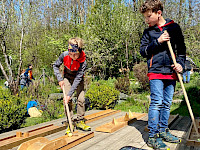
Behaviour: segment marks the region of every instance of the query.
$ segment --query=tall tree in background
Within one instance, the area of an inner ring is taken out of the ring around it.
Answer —
[[[24,1],[19,1],[20,13],[20,14],[21,34],[19,43],[18,54],[17,56],[19,57],[17,62],[18,66],[17,76],[14,71],[14,67],[12,67],[12,63],[11,60],[9,62],[9,58],[12,59],[8,56],[8,52],[9,54],[8,46],[9,44],[6,37],[10,36],[8,31],[11,31],[12,25],[11,23],[12,21],[14,15],[15,17],[12,0],[10,3],[9,3],[2,1],[2,14],[3,18],[2,21],[2,25],[1,30],[2,28],[1,35],[1,46],[2,52],[5,58],[0,60],[4,60],[5,64],[4,62],[5,65],[2,64],[4,63],[0,61],[0,67],[5,77],[9,84],[10,89],[13,94],[17,94],[18,91],[19,79],[21,69],[22,61],[22,46],[24,34],[24,14],[23,9]],[[12,50],[10,50],[11,54],[12,52]],[[5,66],[7,67],[4,67]]]
[[[1,47],[0,56],[0,67],[7,81],[12,81],[8,78],[13,78],[12,80],[18,80],[19,69],[20,70],[30,63],[34,64],[34,76],[41,76],[41,68],[45,68],[53,76],[52,64],[61,53],[67,49],[67,40],[71,37],[78,36],[85,39],[85,49],[88,59],[88,66],[91,70],[90,74],[104,78],[120,75],[118,70],[121,68],[128,68],[132,70],[133,65],[143,60],[139,53],[140,39],[145,28],[147,27],[142,16],[139,11],[139,8],[143,1],[133,0],[103,0],[55,0],[44,0],[16,1],[9,0],[5,1],[0,1],[0,17],[1,21],[0,28]],[[186,46],[196,64],[200,65],[198,59],[199,55],[199,32],[200,28],[199,19],[199,0],[163,0],[164,5],[164,17],[173,19],[175,22],[180,23],[185,39]],[[13,61],[12,65],[10,65],[8,56],[11,56]]]

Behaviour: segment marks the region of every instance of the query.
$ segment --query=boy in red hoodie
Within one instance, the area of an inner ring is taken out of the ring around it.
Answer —
[[[85,107],[84,86],[84,74],[86,67],[86,56],[83,50],[83,40],[80,38],[75,37],[77,38],[73,38],[69,39],[68,44],[68,51],[63,52],[56,61],[53,66],[54,72],[62,89],[63,89],[63,85],[65,86],[65,90],[67,102],[69,103],[69,109],[72,120],[76,125],[77,129],[81,129],[82,130],[87,131],[91,130],[90,126],[85,125],[84,121]],[[73,116],[72,103],[71,98],[76,89],[77,99],[77,118],[74,118]],[[63,78],[59,71],[59,68],[62,63],[64,64],[64,80]],[[66,132],[68,133],[69,127],[68,128]]]

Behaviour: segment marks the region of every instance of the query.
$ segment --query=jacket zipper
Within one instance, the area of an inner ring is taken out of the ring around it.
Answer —
[[[70,69],[71,71],[71,67],[73,63],[73,58],[70,65]]]

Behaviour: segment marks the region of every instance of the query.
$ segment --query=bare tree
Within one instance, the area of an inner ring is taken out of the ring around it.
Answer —
[[[2,23],[3,21],[1,36],[1,40],[0,38],[2,52],[4,56],[5,65],[4,67],[3,62],[0,61],[0,67],[2,71],[2,72],[9,84],[11,91],[14,95],[17,94],[18,91],[19,79],[22,63],[22,46],[24,34],[24,23],[23,18],[24,20],[23,13],[23,7],[24,1],[19,1],[20,5],[21,21],[21,36],[20,40],[19,57],[19,62],[17,78],[16,82],[15,80],[15,76],[12,69],[11,64],[8,59],[7,51],[6,40],[6,33],[9,22],[9,16],[11,14],[6,14],[6,10],[4,1],[2,1],[3,15]],[[8,4],[8,8],[6,9],[9,9],[11,5]],[[7,68],[8,71],[7,72],[5,68]]]

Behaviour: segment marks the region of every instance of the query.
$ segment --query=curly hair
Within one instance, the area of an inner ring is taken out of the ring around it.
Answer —
[[[150,10],[150,11],[155,12],[157,12],[159,10],[163,11],[163,3],[159,0],[146,0],[142,5],[140,8],[140,12],[143,13],[144,13]]]

